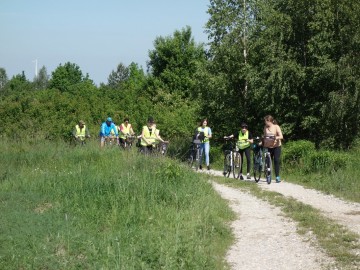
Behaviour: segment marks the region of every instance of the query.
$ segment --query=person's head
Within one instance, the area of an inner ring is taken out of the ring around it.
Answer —
[[[266,115],[264,118],[264,121],[266,126],[270,126],[274,124],[277,124],[276,120],[270,115]]]
[[[201,126],[202,126],[204,127],[208,125],[208,122],[207,118],[205,118],[201,120],[200,125]]]
[[[109,126],[110,126],[112,122],[112,118],[110,117],[109,116],[106,120],[106,124]]]
[[[247,124],[243,122],[244,123],[241,123],[240,127],[241,125],[241,130],[244,134],[248,129],[248,125]]]
[[[155,123],[154,119],[152,118],[154,117],[149,117],[147,123],[147,124],[149,127],[154,125]]]
[[[80,128],[83,128],[85,124],[86,123],[82,120],[80,120],[78,124]]]
[[[124,123],[127,124],[129,123],[129,118],[127,117],[125,118],[124,119]]]

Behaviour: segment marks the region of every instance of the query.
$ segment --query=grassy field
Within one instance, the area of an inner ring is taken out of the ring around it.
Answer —
[[[117,148],[99,149],[98,144],[89,144],[84,147],[71,147],[61,142],[57,143],[44,141],[13,144],[3,140],[0,144],[0,209],[1,213],[0,226],[0,269],[227,269],[223,257],[232,240],[231,232],[226,224],[234,217],[224,201],[214,192],[206,177],[194,173],[177,162],[168,159],[140,156],[135,152],[122,152]]]

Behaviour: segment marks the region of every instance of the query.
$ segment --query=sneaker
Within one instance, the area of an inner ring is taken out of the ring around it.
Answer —
[[[199,169],[202,170],[202,165],[201,166],[200,164]]]
[[[224,170],[223,175],[226,176],[227,172],[226,173]]]
[[[247,179],[251,179],[251,177],[249,173],[247,173]]]
[[[277,176],[276,179],[276,183],[280,183],[281,181],[279,176]]]
[[[207,170],[210,170],[210,166],[207,166]]]
[[[240,180],[244,180],[243,175],[240,175]]]

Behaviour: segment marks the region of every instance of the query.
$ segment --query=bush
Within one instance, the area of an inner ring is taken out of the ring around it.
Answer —
[[[317,152],[313,152],[309,157],[309,162],[307,168],[309,170],[314,171],[318,171],[323,169],[331,171],[336,171],[339,169],[345,168],[348,162],[348,158],[345,154],[337,153],[339,152],[325,151],[319,151]]]
[[[315,144],[309,141],[303,140],[298,140],[300,141],[295,141],[287,143],[283,148],[283,161],[286,163],[295,164],[293,163],[299,164],[301,159],[303,159],[308,156],[315,151]]]

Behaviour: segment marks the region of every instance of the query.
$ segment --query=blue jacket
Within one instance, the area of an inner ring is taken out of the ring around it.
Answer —
[[[103,122],[101,126],[100,136],[109,136],[111,135],[111,131],[113,131],[113,133],[117,136],[118,136],[118,132],[116,127],[114,123],[111,123],[109,127],[106,122]]]

